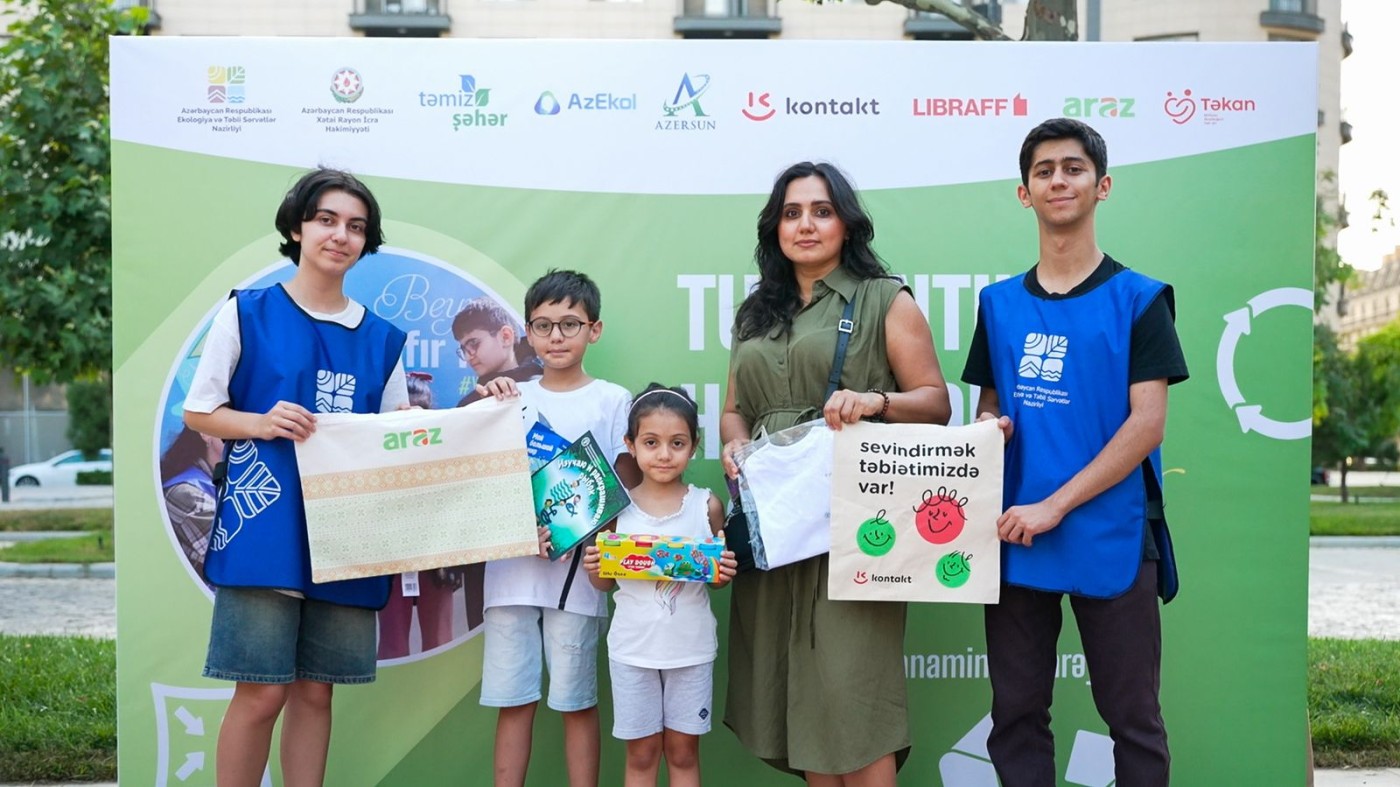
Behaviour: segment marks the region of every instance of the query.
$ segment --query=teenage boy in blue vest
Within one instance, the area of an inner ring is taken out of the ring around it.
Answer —
[[[1056,784],[1055,749],[1049,724],[1063,594],[1069,594],[1088,666],[1094,700],[1114,742],[1116,783],[1122,787],[1167,786],[1170,757],[1159,703],[1161,638],[1158,595],[1168,602],[1176,592],[1176,572],[1162,507],[1160,450],[1166,418],[1168,385],[1187,379],[1187,369],[1174,326],[1173,288],[1127,269],[1097,247],[1095,208],[1111,194],[1105,142],[1095,130],[1073,119],[1051,119],[1032,129],[1021,148],[1019,200],[1037,215],[1040,259],[1026,274],[984,288],[963,381],[980,386],[979,419],[998,418],[1006,437],[1004,511],[997,524],[1002,544],[1003,583],[1000,603],[984,608],[993,721],[987,747],[1003,787],[1052,787]]]
[[[304,509],[294,446],[316,430],[316,412],[389,412],[409,403],[401,356],[406,334],[344,295],[344,277],[353,265],[382,245],[381,213],[372,193],[358,180],[345,172],[320,168],[305,175],[287,192],[274,221],[284,240],[279,250],[298,267],[290,281],[263,289],[235,291],[214,318],[185,405],[185,421],[193,430],[225,440],[227,476],[205,562],[205,575],[216,590],[205,676],[237,682],[219,731],[215,777],[221,787],[258,786],[268,758],[274,724],[282,715],[281,762],[285,784],[293,787],[323,784],[330,736],[332,685],[371,682],[376,670],[376,610],[386,605],[390,577],[312,584]]]
[[[499,708],[494,751],[494,782],[497,787],[523,786],[531,753],[534,717],[541,695],[543,666],[549,670],[548,707],[563,714],[565,762],[571,787],[594,787],[598,784],[600,736],[596,666],[599,631],[607,615],[607,596],[592,586],[583,572],[571,570],[572,554],[553,562],[542,559],[550,530],[541,527],[542,555],[488,562],[485,592],[485,639],[480,704]],[[583,366],[585,351],[602,336],[601,295],[595,283],[581,272],[552,270],[532,284],[525,295],[526,330],[531,345],[542,364],[542,377],[518,382],[507,374],[489,380],[478,389],[501,400],[520,396],[527,426],[538,420],[571,442],[591,432],[605,456],[611,458],[621,480],[630,488],[640,481],[640,471],[623,442],[632,396],[623,387],[589,376]]]

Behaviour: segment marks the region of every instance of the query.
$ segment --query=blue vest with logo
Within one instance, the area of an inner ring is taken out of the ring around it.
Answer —
[[[1043,300],[1027,292],[1023,275],[984,288],[979,299],[1001,412],[1012,419],[1015,431],[1005,450],[1004,507],[1038,503],[1052,494],[1098,455],[1129,416],[1129,360],[1132,326],[1167,285],[1124,269],[1087,293],[1069,298]],[[1121,481],[1068,513],[1055,528],[1034,538],[1032,547],[1002,543],[1003,580],[1013,585],[1096,598],[1113,598],[1129,590],[1142,564],[1148,500],[1143,471],[1137,467]],[[1175,569],[1163,524],[1159,587],[1175,591]],[[1154,449],[1148,460],[1160,486],[1160,449]]]
[[[315,413],[338,412],[379,413],[383,390],[397,363],[407,338],[403,332],[368,311],[355,329],[311,317],[280,286],[236,292],[242,352],[229,384],[229,406],[238,411],[265,413],[282,400],[297,403]],[[378,577],[317,584],[312,583],[304,507],[293,440],[282,438],[271,440],[249,439],[229,443],[226,449],[227,475],[206,560],[205,575],[216,586],[276,588],[301,592],[307,598],[350,606],[381,609],[388,600],[391,577]]]

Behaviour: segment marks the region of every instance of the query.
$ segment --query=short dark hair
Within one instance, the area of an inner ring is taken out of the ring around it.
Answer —
[[[410,404],[425,409],[433,409],[434,399],[431,387],[432,378],[431,374],[420,372],[409,372],[404,376]]]
[[[279,252],[299,265],[300,243],[292,239],[292,233],[299,232],[302,223],[314,218],[322,195],[329,191],[342,191],[358,199],[365,204],[368,213],[365,231],[365,243],[360,257],[375,253],[384,243],[381,212],[377,202],[368,187],[348,172],[321,167],[304,174],[288,191],[276,213],[275,226],[285,241],[279,247]]]
[[[600,318],[601,308],[601,295],[598,287],[587,275],[576,271],[550,269],[546,274],[535,281],[527,291],[524,302],[526,321],[532,319],[534,310],[544,304],[564,302],[566,306],[581,305],[590,321],[596,321]]]
[[[889,276],[888,269],[872,248],[874,226],[848,177],[834,165],[827,163],[800,162],[785,169],[778,177],[767,201],[758,216],[757,228],[758,240],[754,255],[760,274],[760,281],[735,313],[736,338],[744,340],[767,334],[777,328],[785,333],[801,305],[795,273],[791,262],[782,252],[778,237],[788,187],[792,181],[811,176],[818,176],[826,183],[834,210],[845,226],[846,234],[841,251],[841,264],[855,278],[861,280]]]
[[[1029,174],[1036,148],[1043,143],[1064,139],[1073,139],[1080,143],[1095,169],[1095,182],[1101,180],[1107,173],[1108,165],[1106,144],[1101,135],[1089,125],[1080,121],[1068,118],[1053,118],[1043,122],[1030,131],[1024,141],[1020,151],[1019,160],[1021,178],[1023,186],[1029,186]]]
[[[482,296],[468,302],[453,319],[452,328],[453,336],[459,341],[468,333],[477,329],[494,332],[505,326],[514,327],[512,319],[503,306],[488,296]]]
[[[668,387],[656,382],[652,382],[634,397],[629,410],[626,437],[630,440],[635,440],[641,418],[659,410],[665,410],[675,413],[687,423],[693,444],[699,441],[697,404],[685,389],[680,387]]]

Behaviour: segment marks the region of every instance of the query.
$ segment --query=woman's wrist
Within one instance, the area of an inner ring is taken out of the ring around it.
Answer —
[[[890,403],[890,397],[888,393],[878,388],[872,388],[868,392],[880,396],[879,409],[875,412],[866,416],[866,420],[874,422],[885,422],[889,413]]]

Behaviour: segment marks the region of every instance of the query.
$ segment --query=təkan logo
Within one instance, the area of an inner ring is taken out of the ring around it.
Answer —
[[[1254,99],[1244,99],[1224,97],[1194,97],[1192,89],[1185,89],[1179,97],[1169,90],[1163,104],[1163,110],[1175,125],[1184,125],[1199,114],[1204,125],[1214,125],[1223,121],[1228,114],[1247,112],[1253,112],[1258,108]]]
[[[384,450],[400,450],[415,447],[444,444],[441,435],[441,428],[430,427],[407,431],[386,433],[383,437],[383,442],[382,446]]]

